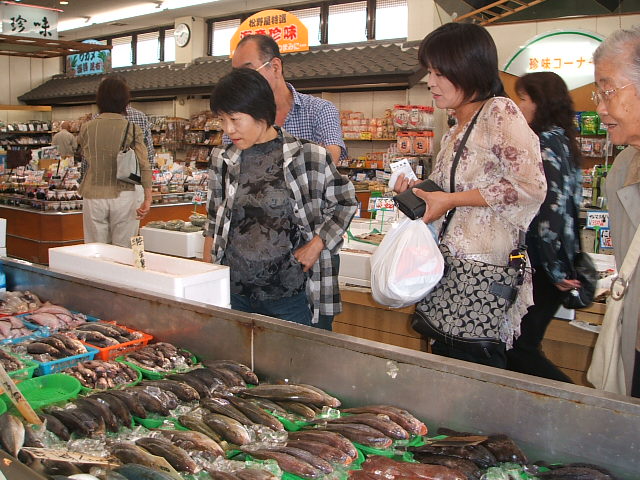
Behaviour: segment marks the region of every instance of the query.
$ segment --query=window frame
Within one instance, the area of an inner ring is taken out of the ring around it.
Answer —
[[[107,36],[95,37],[97,41],[106,41],[107,45],[112,46],[114,39],[122,37],[131,37],[131,67],[137,66],[137,36],[159,31],[159,63],[165,62],[165,33],[175,28],[174,24],[157,27],[143,29],[124,32]],[[329,1],[325,0],[273,8],[288,11],[292,11],[310,8],[320,8],[320,46],[328,46],[328,28],[329,6],[352,3],[356,3],[363,0],[339,0]],[[240,23],[261,10],[254,10],[236,14],[218,17],[206,18],[207,44],[206,49],[207,55],[212,56],[213,50],[213,29],[216,22],[239,19]],[[376,10],[377,0],[366,0],[366,37],[367,41],[375,40]],[[62,62],[64,74],[66,72],[66,62]]]

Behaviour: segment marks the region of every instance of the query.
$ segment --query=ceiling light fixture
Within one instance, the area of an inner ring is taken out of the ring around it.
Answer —
[[[163,1],[157,0],[152,2],[140,2],[133,6],[122,8],[101,14],[97,14],[91,17],[91,24],[97,24],[110,23],[116,21],[157,13],[160,11],[179,9],[200,5],[216,3],[217,0],[165,0]],[[81,17],[69,20],[58,22],[58,32],[67,31],[80,28],[87,26]]]
[[[70,3],[66,0],[61,0],[58,2],[62,5],[66,5]]]

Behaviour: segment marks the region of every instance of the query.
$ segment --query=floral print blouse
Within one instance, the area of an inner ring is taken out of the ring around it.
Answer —
[[[463,150],[455,175],[456,191],[478,190],[489,206],[485,207],[458,207],[443,239],[454,255],[498,265],[507,265],[509,253],[517,246],[520,231],[526,232],[545,197],[547,188],[542,163],[538,138],[528,125],[523,115],[512,100],[501,97],[495,97],[485,102]],[[500,328],[500,338],[510,347],[513,341],[519,334],[520,321],[529,306],[533,304],[531,276],[528,272],[513,305],[506,313]],[[445,190],[449,191],[450,170],[457,149],[468,125],[464,125],[457,133],[454,127],[445,135],[430,178]],[[436,222],[436,229],[440,229],[442,218]]]
[[[573,261],[576,253],[580,250],[580,241],[576,234],[578,216],[582,195],[582,171],[572,163],[569,140],[563,128],[555,127],[548,131],[542,132],[539,136],[544,170],[548,186],[546,197],[538,213],[532,222],[527,235],[527,243],[532,265],[545,271],[552,283],[557,283],[567,278],[571,278]]]

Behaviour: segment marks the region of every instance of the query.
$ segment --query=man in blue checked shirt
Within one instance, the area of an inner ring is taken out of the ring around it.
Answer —
[[[324,147],[330,153],[334,163],[347,157],[347,152],[343,137],[338,110],[331,102],[314,96],[297,92],[292,85],[286,82],[283,73],[283,61],[277,44],[270,36],[262,35],[250,35],[242,38],[235,51],[232,60],[232,68],[250,68],[260,72],[270,85],[274,94],[276,105],[276,125],[280,126],[293,136],[317,143]]]

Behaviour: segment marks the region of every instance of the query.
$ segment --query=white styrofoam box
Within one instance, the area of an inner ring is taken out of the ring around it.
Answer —
[[[6,247],[0,247],[0,256],[5,257],[7,256]]]
[[[345,251],[340,251],[340,259],[339,282],[368,287],[370,287],[371,273],[371,253],[361,253]]]
[[[112,284],[137,288],[223,307],[230,308],[230,280],[228,267],[153,253],[145,252],[145,270],[133,267],[133,254],[131,249],[117,246],[98,243],[85,244],[53,248],[49,248],[49,268],[54,271]]]
[[[6,248],[6,228],[7,220],[3,218],[0,218],[0,248]]]
[[[146,251],[188,258],[202,258],[203,250],[204,238],[201,231],[195,232],[183,232],[147,227],[141,227],[140,232],[144,239],[144,246]]]

